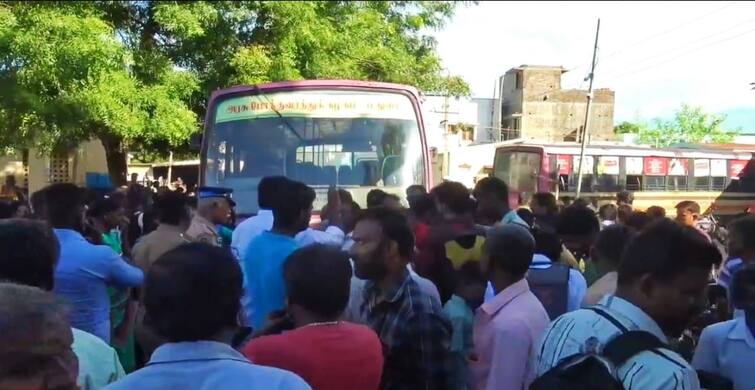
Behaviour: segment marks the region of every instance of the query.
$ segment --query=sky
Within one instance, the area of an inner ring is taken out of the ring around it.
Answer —
[[[755,2],[481,2],[477,5],[460,6],[453,18],[442,30],[430,33],[438,40],[437,50],[448,72],[462,76],[471,85],[473,97],[492,97],[496,79],[509,69],[523,64],[560,65],[569,70],[562,78],[562,88],[588,88],[584,79],[588,74],[593,50],[597,20],[601,20],[594,88],[610,88],[616,92],[615,122],[668,118],[684,103],[705,107],[706,111],[729,114],[728,127],[755,131],[755,93],[750,85],[755,79]]]

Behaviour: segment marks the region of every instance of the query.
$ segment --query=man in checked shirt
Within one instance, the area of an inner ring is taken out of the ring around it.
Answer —
[[[361,310],[367,324],[379,335],[383,348],[385,361],[381,383],[381,389],[445,389],[450,387],[453,367],[450,351],[451,326],[443,316],[441,307],[433,304],[431,296],[423,292],[411,277],[406,266],[413,254],[414,238],[406,219],[398,212],[380,207],[366,210],[360,217],[353,232],[354,244],[349,252],[355,263],[355,273],[357,277],[368,280],[363,291],[364,299]]]

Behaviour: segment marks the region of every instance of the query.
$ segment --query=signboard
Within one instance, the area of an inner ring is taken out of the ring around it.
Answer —
[[[719,159],[710,160],[711,170],[710,176],[715,177],[727,177],[727,160]]]
[[[742,173],[747,165],[751,161],[747,160],[729,160],[729,178],[738,178]]]
[[[598,162],[597,173],[600,175],[619,175],[620,168],[619,167],[619,156],[600,156]]]
[[[688,165],[689,159],[681,159],[673,158],[669,160],[668,173],[669,176],[688,176]]]
[[[416,120],[414,109],[409,99],[405,96],[395,93],[358,92],[340,91],[300,91],[278,92],[238,97],[223,100],[217,105],[215,123],[221,123],[229,121],[268,118],[280,116],[289,117],[324,118],[363,118]]]
[[[572,166],[571,164],[572,160],[570,155],[557,155],[557,167],[559,175],[569,175],[572,171]]]
[[[669,162],[668,158],[658,157],[645,157],[644,160],[644,174],[648,176],[667,176]]]
[[[625,157],[626,169],[626,175],[642,175],[644,166],[642,157]]]
[[[585,160],[582,169],[582,174],[592,174],[594,171],[594,156],[585,156]],[[580,160],[580,156],[575,155],[573,158],[573,172],[578,174]]]
[[[694,159],[694,169],[693,171],[694,177],[706,177],[710,176],[711,168],[711,161],[707,159]]]

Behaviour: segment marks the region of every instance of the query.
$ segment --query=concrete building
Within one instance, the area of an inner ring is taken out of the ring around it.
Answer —
[[[583,128],[586,109],[587,90],[561,89],[561,75],[567,71],[560,66],[547,66],[524,65],[511,69],[499,78],[498,95],[500,102],[493,114],[495,122],[500,124],[502,140],[517,138],[532,139],[547,142],[579,140]],[[607,89],[595,89],[594,93],[589,131],[591,140],[613,140],[614,91]]]

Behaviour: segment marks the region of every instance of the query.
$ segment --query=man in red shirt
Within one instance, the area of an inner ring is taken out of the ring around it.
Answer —
[[[299,374],[313,389],[378,389],[382,375],[383,359],[381,343],[375,332],[368,327],[338,320],[348,303],[352,270],[347,254],[338,248],[317,244],[296,250],[286,260],[284,267],[284,277],[288,297],[286,314],[279,316],[267,326],[270,334],[287,322],[293,325],[294,329],[280,334],[255,338],[244,347],[242,352],[255,364],[280,368]]]

